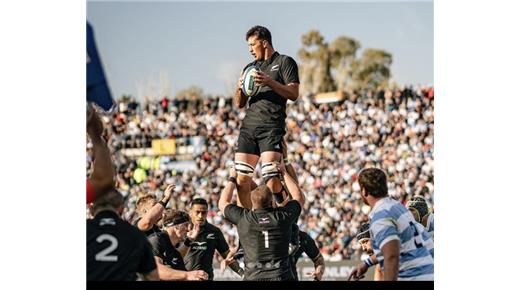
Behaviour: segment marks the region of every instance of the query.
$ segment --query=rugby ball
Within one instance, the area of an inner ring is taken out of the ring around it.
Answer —
[[[256,86],[254,82],[254,78],[256,74],[259,70],[255,67],[251,66],[247,68],[246,69],[243,74],[243,78],[242,91],[245,95],[249,97],[255,93]]]

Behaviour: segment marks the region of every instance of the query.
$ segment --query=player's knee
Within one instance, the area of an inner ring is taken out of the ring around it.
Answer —
[[[235,169],[237,173],[237,182],[244,182],[245,180],[249,180],[253,177],[254,171],[254,167],[249,164],[240,161],[236,161],[235,164]]]
[[[276,203],[277,206],[284,206],[288,198],[289,197],[288,192],[284,185],[280,182],[277,184],[275,184],[273,191],[272,189],[273,194],[273,198]],[[271,179],[272,180],[275,178]]]
[[[266,185],[273,178],[279,178],[281,173],[280,173],[277,162],[267,162],[262,164],[261,169],[262,177]]]

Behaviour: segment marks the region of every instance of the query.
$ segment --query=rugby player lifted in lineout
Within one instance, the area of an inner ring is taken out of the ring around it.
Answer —
[[[249,50],[255,59],[244,68],[243,72],[249,67],[254,66],[260,71],[256,73],[255,80],[256,91],[248,98],[242,91],[241,87],[243,83],[243,73],[238,81],[233,103],[242,109],[248,102],[248,107],[240,129],[237,145],[235,149],[235,168],[238,174],[238,205],[245,208],[252,208],[250,196],[251,188],[251,182],[257,162],[261,158],[262,168],[262,177],[273,194],[278,195],[282,194],[282,185],[280,181],[277,163],[282,161],[282,144],[285,133],[286,105],[288,99],[296,101],[299,94],[299,84],[298,67],[293,58],[280,54],[273,49],[271,38],[271,34],[267,28],[260,26],[253,26],[246,34]]]

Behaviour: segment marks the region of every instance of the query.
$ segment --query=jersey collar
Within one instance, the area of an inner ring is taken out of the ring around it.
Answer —
[[[392,199],[388,196],[380,199],[376,202],[369,215],[369,218],[372,219],[374,214],[377,210],[380,207],[390,199]]]
[[[106,217],[119,217],[118,214],[110,210],[104,210],[96,214],[95,218]]]
[[[274,51],[270,58],[264,61],[266,64],[271,65],[274,60],[279,54],[276,50],[275,53]]]
[[[275,208],[270,207],[268,208],[253,209],[252,211],[256,213],[268,212],[273,210]]]

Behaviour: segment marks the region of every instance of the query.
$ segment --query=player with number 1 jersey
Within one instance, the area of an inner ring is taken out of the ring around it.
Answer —
[[[273,194],[266,185],[260,185],[251,192],[252,209],[247,209],[230,203],[236,184],[236,171],[231,169],[229,181],[221,194],[219,202],[219,208],[224,214],[225,218],[237,226],[240,242],[244,250],[245,271],[244,280],[267,281],[295,281],[291,266],[291,258],[289,254],[289,244],[291,240],[291,232],[292,226],[298,219],[305,201],[304,195],[300,190],[296,181],[289,176],[282,163],[279,169],[287,185],[288,192],[294,199],[289,201],[285,206],[273,208]]]

